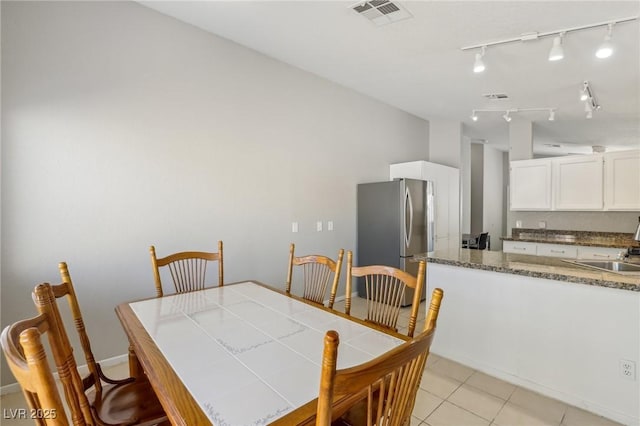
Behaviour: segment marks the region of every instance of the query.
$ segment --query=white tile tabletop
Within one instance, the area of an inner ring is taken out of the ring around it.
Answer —
[[[332,329],[338,331],[340,337],[338,368],[345,368],[370,360],[405,341],[353,321],[346,319],[251,282],[245,282],[206,290],[131,303],[130,306],[156,345],[209,419],[217,426],[265,425],[316,398],[318,393],[324,333]]]

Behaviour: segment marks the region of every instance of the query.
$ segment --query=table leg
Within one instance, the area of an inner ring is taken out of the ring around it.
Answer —
[[[130,343],[128,351],[129,369],[130,377],[135,377],[133,378],[139,379],[144,377],[144,372],[140,363],[135,353],[133,346]]]

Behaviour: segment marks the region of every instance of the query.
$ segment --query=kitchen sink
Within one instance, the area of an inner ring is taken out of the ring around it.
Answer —
[[[620,261],[613,261],[569,260],[563,260],[568,263],[572,263],[577,265],[600,270],[616,273],[623,274],[640,275],[640,265],[627,263]]]

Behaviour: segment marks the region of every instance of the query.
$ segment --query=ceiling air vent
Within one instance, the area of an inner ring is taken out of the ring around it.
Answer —
[[[503,93],[495,93],[491,94],[487,94],[481,95],[484,97],[489,100],[501,100],[508,99],[508,95],[507,95]]]
[[[371,21],[376,25],[380,26],[414,17],[406,8],[404,8],[401,4],[387,0],[372,0],[365,2],[360,2],[350,6],[357,13]]]

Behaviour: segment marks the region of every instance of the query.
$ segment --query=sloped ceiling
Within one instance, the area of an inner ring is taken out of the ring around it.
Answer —
[[[546,60],[553,37],[489,47],[485,56],[487,68],[483,74],[473,74],[472,65],[476,51],[462,51],[461,47],[520,36],[524,33],[552,31],[639,15],[640,3],[636,1],[412,1],[400,2],[414,17],[379,27],[351,10],[352,2],[332,1],[150,1],[141,3],[160,12],[367,95],[428,120],[439,119],[462,121],[467,136],[506,149],[508,141],[508,126],[499,113],[481,114],[478,123],[470,119],[472,109],[557,108],[555,121],[548,121],[546,112],[515,113],[515,118],[533,121],[536,152],[591,152],[591,145],[603,145],[612,150],[640,145],[640,27],[637,21],[615,25],[613,35],[616,51],[609,59],[597,59],[593,54],[606,33],[606,26],[567,33],[564,39],[565,58],[557,63]],[[591,120],[585,119],[584,104],[577,99],[583,80],[589,81],[602,108],[594,113]],[[488,93],[506,93],[509,100],[490,101],[481,96]],[[562,149],[545,147],[545,143],[561,145]]]

